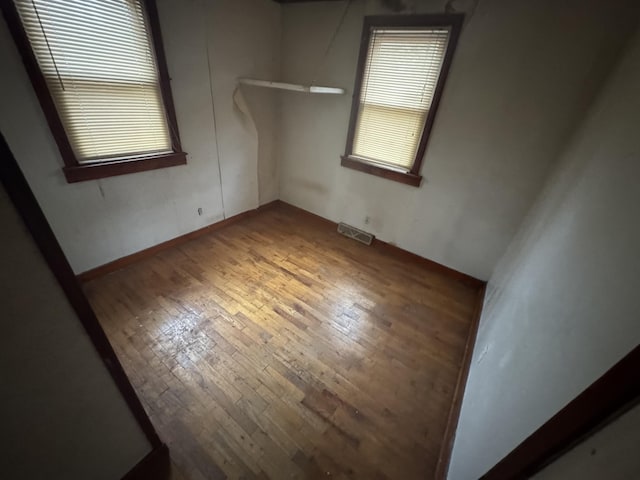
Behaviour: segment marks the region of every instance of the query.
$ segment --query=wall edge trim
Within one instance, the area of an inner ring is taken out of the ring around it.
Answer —
[[[437,480],[445,480],[447,477],[452,454],[458,424],[465,391],[468,379],[475,346],[486,293],[486,284],[478,289],[473,317],[470,327],[452,401],[437,463],[434,478]]]
[[[255,209],[249,210],[230,217],[201,228],[160,243],[109,262],[83,272],[77,275],[78,280],[83,283],[98,278],[126,267],[143,259],[151,257],[160,252],[169,248],[185,243],[254,215],[262,211],[272,208],[278,204],[280,200],[276,200],[265,204]]]
[[[447,266],[421,256],[397,246],[375,238],[372,243],[372,247],[385,252],[393,256],[402,257],[406,260],[417,263],[430,270],[438,272],[473,288],[479,289],[486,285],[486,282]],[[300,212],[308,216],[314,217],[318,221],[320,221],[333,228],[337,229],[337,223],[304,209],[280,200],[279,204]]]
[[[80,282],[86,282],[124,268],[145,258],[149,258],[163,250],[179,245],[213,232],[269,209],[278,206],[294,209],[333,228],[337,228],[337,223],[281,200],[274,200],[258,207],[241,213],[199,229],[160,243],[78,274],[77,277]],[[408,260],[421,265],[432,271],[436,271],[467,285],[479,289],[487,283],[471,276],[378,239],[374,239],[372,246],[377,249],[382,250],[391,255],[402,257]]]
[[[25,177],[2,134],[0,134],[0,180],[24,225],[56,281],[63,292],[113,381],[143,433],[153,448],[160,446],[162,443],[155,429],[111,345],[79,283],[69,263]]]
[[[640,345],[638,345],[522,442],[480,478],[484,480],[497,480],[529,478],[589,435],[595,432],[640,402]]]
[[[169,480],[171,471],[171,464],[169,450],[166,444],[163,443],[154,448],[139,462],[128,472],[122,478],[122,480],[145,480],[149,479],[160,480]]]

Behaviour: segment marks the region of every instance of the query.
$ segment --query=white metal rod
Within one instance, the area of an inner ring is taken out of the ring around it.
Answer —
[[[245,78],[240,78],[239,83],[241,84],[262,87],[310,93],[335,94],[344,94],[346,90],[336,87],[314,86],[307,86],[296,84],[253,79]]]

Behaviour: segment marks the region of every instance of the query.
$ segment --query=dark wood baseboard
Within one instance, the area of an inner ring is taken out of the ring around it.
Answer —
[[[148,454],[125,475],[121,480],[169,480],[171,472],[171,462],[168,447],[163,443],[154,449]]]
[[[164,242],[118,259],[81,273],[76,276],[80,282],[86,282],[123,268],[139,261],[143,259],[151,257],[161,251],[184,243],[225,227],[263,211],[279,204],[280,200],[275,200],[259,207],[257,209],[246,211],[223,220]]]
[[[458,377],[448,417],[447,424],[437,463],[435,476],[435,480],[445,480],[447,475],[457,427],[463,399],[470,368],[485,297],[487,283],[468,275],[380,240],[374,239],[372,246],[383,251],[388,254],[402,258],[413,263],[417,263],[432,271],[436,271],[451,278],[477,289],[475,310],[470,327]],[[337,228],[337,224],[327,219],[282,201],[279,203],[289,208],[301,212],[321,223],[332,228]]]
[[[274,200],[254,210],[244,212],[208,226],[172,239],[89,270],[77,275],[79,281],[86,282],[123,268],[141,260],[152,256],[161,251],[181,244],[220,229],[249,217],[267,209],[277,206],[282,206],[302,213],[332,228],[337,228],[337,223],[298,207],[292,205],[280,200]],[[383,241],[375,239],[371,246],[388,254],[411,262],[420,264],[429,270],[436,271],[479,290],[487,283],[473,277]]]
[[[445,480],[447,476],[449,466],[463,399],[468,378],[479,325],[485,297],[486,289],[486,283],[477,292],[475,311],[469,331],[462,361],[448,417],[447,424],[439,455],[434,478],[437,480]]]
[[[635,348],[520,444],[483,476],[481,480],[505,480],[529,478],[557,458],[584,439],[640,402],[640,345]]]
[[[400,258],[410,262],[420,264],[429,270],[436,271],[478,290],[485,286],[486,282],[446,266],[413,253],[391,244],[378,239],[373,240],[372,247],[385,252],[386,254]],[[321,222],[332,228],[337,228],[337,223],[298,207],[279,200],[279,204],[300,212]]]
[[[436,271],[467,285],[477,289],[475,310],[470,327],[451,406],[436,469],[435,479],[440,480],[446,479],[451,455],[466,385],[469,373],[486,291],[486,282],[480,280],[473,277],[380,240],[374,239],[372,246],[386,253],[411,262],[419,264],[432,271]],[[337,228],[337,223],[285,202],[279,201],[283,206],[303,213],[321,223],[332,228]]]
[[[389,254],[405,260],[412,263],[420,264],[427,269],[437,272],[454,279],[462,283],[478,290],[484,287],[487,283],[469,275],[418,255],[378,239],[374,239],[372,246]]]
[[[375,239],[371,247],[384,251],[386,255],[394,256],[421,265],[427,269],[438,272],[477,290],[476,305],[469,332],[448,418],[447,425],[437,465],[435,479],[445,479],[447,472],[467,380],[469,372],[486,290],[486,282],[480,280],[473,277],[380,240]],[[117,270],[143,259],[150,257],[163,250],[183,243],[215,231],[244,219],[266,209],[280,206],[302,214],[311,219],[331,229],[337,229],[337,223],[303,209],[277,199],[257,209],[245,212],[203,228],[114,261],[83,273],[77,277],[82,281],[87,281]]]
[[[289,209],[300,213],[317,222],[325,225],[330,228],[337,228],[337,223],[330,220],[324,217],[320,216],[302,208],[293,205],[283,201],[279,199],[279,204]]]

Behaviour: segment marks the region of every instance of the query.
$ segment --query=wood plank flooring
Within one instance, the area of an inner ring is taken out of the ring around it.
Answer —
[[[338,235],[328,224],[289,207],[281,205],[85,284],[87,295],[162,439],[167,443],[180,478],[192,480],[236,478],[249,479],[333,478],[344,479],[431,479],[433,475],[474,307],[475,290],[440,273]]]

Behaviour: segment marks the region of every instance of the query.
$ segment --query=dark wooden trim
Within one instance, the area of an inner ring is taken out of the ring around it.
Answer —
[[[299,207],[296,206],[281,200],[279,200],[279,205],[307,216],[310,219],[319,223],[321,223],[325,226],[332,229],[337,229],[338,224],[326,218]]]
[[[503,480],[528,478],[615,416],[640,401],[640,344],[628,354],[520,444],[481,478],[485,480]]]
[[[81,164],[76,157],[57,109],[21,21],[19,14],[13,2],[9,0],[0,0],[0,7],[21,57],[52,134],[60,152],[64,165],[65,178],[70,183],[150,170],[186,164],[186,155],[182,150],[170,83],[170,79],[163,46],[158,15],[155,0],[143,0],[158,71],[159,84],[172,145],[173,153],[165,155],[151,155],[141,158],[130,158],[125,160],[98,162],[90,164]]]
[[[353,97],[344,156],[342,156],[342,166],[355,169],[364,172],[415,186],[419,186],[420,173],[430,136],[454,54],[463,24],[464,14],[434,14],[432,15],[393,15],[365,16],[363,24]],[[451,30],[449,41],[432,101],[425,123],[414,161],[409,174],[413,178],[412,183],[401,180],[403,174],[380,166],[372,166],[355,161],[353,155],[353,143],[359,108],[359,101],[371,32],[373,27],[433,27],[435,26],[450,26]],[[381,171],[392,171],[395,175],[388,176],[381,174]],[[418,185],[415,185],[415,178],[418,178]],[[352,160],[345,163],[345,159]]]
[[[51,270],[61,287],[118,388],[147,438],[155,449],[162,443],[125,373],[94,312],[83,292],[61,248],[4,138],[0,134],[0,180]]]
[[[353,144],[359,109],[359,101],[361,93],[363,76],[367,57],[370,35],[370,28],[367,23],[367,16],[363,21],[363,28],[361,34],[358,62],[356,67],[355,82],[352,97],[352,103],[350,115],[345,149],[345,153],[342,158],[351,156],[353,149]]]
[[[422,180],[422,176],[407,172],[403,172],[380,166],[360,160],[354,157],[341,156],[341,166],[367,173],[384,178],[402,183],[415,187],[419,187]]]
[[[170,83],[171,79],[169,73],[163,44],[160,23],[155,0],[144,0],[144,4],[150,29],[152,43],[154,48],[159,78],[159,84],[167,118],[172,145],[174,152],[182,152],[182,148],[180,139],[178,126]]]
[[[337,223],[280,200],[275,200],[256,209],[244,212],[207,226],[113,261],[81,273],[77,277],[80,282],[86,282],[123,268],[146,258],[151,257],[159,252],[216,231],[227,226],[247,218],[267,209],[280,205],[290,209],[298,211],[317,221],[324,223],[328,228],[337,229]],[[432,271],[436,271],[467,285],[479,289],[484,286],[486,282],[400,248],[375,238],[372,247],[383,251],[387,254],[419,264]]]
[[[476,289],[482,288],[487,283],[474,277],[439,263],[403,249],[395,245],[390,244],[376,238],[373,241],[372,246],[380,250],[384,250],[388,254],[421,265],[427,269],[432,271],[436,271],[459,282]]]
[[[486,282],[400,248],[375,238],[371,247],[384,251],[385,253],[422,266],[426,269],[443,274],[473,288],[477,289],[474,313],[469,330],[465,347],[448,417],[447,424],[437,464],[434,479],[439,480],[445,480],[447,474],[461,408],[474,350],[486,292]],[[304,214],[330,228],[337,228],[337,224],[327,219],[285,202],[281,201],[279,203],[288,208]]]
[[[371,246],[376,249],[383,251],[388,255],[418,264],[431,271],[435,271],[474,288],[480,289],[487,283],[483,281],[431,260],[425,258],[396,246],[375,238]],[[302,213],[326,225],[331,228],[337,229],[337,223],[285,202],[279,200],[279,204]]]
[[[439,455],[434,478],[436,480],[446,480],[458,423],[465,390],[468,378],[482,312],[486,291],[486,284],[480,287],[477,293],[475,309],[468,335],[460,369],[447,421],[447,424]]]
[[[125,475],[121,480],[169,480],[171,473],[171,462],[168,448],[164,443],[155,448],[148,454]]]
[[[80,164],[72,166],[65,166],[63,170],[68,183],[72,183],[140,172],[182,165],[186,165],[186,153],[179,152],[146,157],[132,160],[126,160],[85,164]]]
[[[23,26],[14,2],[10,0],[0,0],[0,7],[13,38],[42,109],[46,120],[60,152],[65,166],[70,167],[77,165],[76,158],[68,138],[63,124],[51,95],[45,78],[41,71]]]
[[[429,139],[447,79],[455,50],[458,42],[464,19],[464,14],[451,14],[449,15],[438,15],[432,21],[431,25],[451,25],[451,31],[449,41],[441,69],[441,72],[435,89],[434,94],[417,151],[416,158],[411,173],[419,174],[426,151]]]
[[[275,206],[281,202],[277,200],[261,206],[254,210],[246,211],[202,228],[177,237],[102,265],[81,273],[77,277],[80,282],[86,282],[126,267],[143,259],[152,257],[159,252],[184,243],[202,236],[213,232]]]

